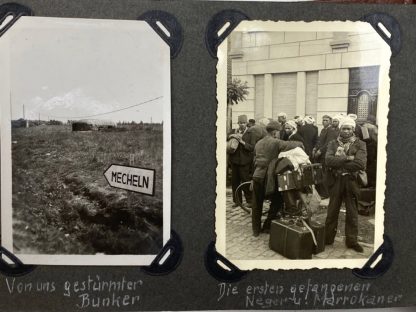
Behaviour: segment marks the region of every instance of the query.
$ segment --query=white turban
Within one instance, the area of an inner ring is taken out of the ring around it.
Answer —
[[[263,126],[267,126],[267,125],[270,121],[268,118],[265,117],[261,118],[258,122],[259,124]]]
[[[342,121],[344,117],[338,114],[336,116],[335,114],[332,118],[332,120],[338,120],[341,124],[341,120]]]
[[[283,112],[282,112],[278,114],[278,117],[282,117],[287,118],[287,114]]]
[[[314,119],[312,116],[305,116],[303,120],[304,120],[306,124],[313,124],[315,120]]]
[[[295,121],[294,120],[290,120],[286,122],[285,126],[288,125],[295,129],[297,129],[297,125]]]
[[[348,117],[346,117],[341,120],[343,121],[340,121],[340,128],[342,128],[344,126],[352,126],[354,128],[356,127],[356,123],[355,122],[352,118]]]
[[[348,117],[354,120],[354,121],[357,120],[358,116],[355,114],[351,114],[353,113],[347,115],[347,117]]]

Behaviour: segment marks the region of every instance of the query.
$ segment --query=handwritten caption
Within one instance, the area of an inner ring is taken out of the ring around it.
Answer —
[[[292,305],[299,306],[328,307],[347,306],[374,307],[378,305],[393,304],[397,304],[402,298],[402,294],[388,295],[374,295],[370,294],[371,283],[367,283],[314,283],[310,278],[306,283],[287,285],[283,286],[265,281],[261,284],[242,286],[225,283],[218,283],[218,302],[230,297],[239,296],[243,295],[245,308],[251,308],[255,309],[259,308],[270,309]]]
[[[27,282],[20,281],[15,278],[6,278],[5,281],[7,289],[10,295],[26,294],[33,293],[42,293],[47,294],[59,292],[65,297],[77,297],[76,307],[80,309],[89,308],[97,308],[110,307],[114,308],[130,306],[137,306],[141,300],[140,293],[141,286],[143,286],[143,280],[135,280],[127,279],[124,275],[120,279],[112,280],[102,279],[99,275],[89,276],[82,280],[66,280],[61,284],[51,281],[44,281],[40,280]]]

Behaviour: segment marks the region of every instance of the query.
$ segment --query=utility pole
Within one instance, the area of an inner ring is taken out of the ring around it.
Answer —
[[[25,107],[23,103],[23,118],[25,123],[25,127],[28,128],[29,128],[29,121],[26,119],[25,114]]]

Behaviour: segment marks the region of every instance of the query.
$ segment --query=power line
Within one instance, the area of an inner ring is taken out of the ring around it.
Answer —
[[[95,114],[91,115],[79,116],[54,116],[50,115],[49,117],[51,118],[66,119],[78,119],[87,118],[96,117],[113,113],[129,109],[133,107],[139,106],[163,98],[163,96],[159,96],[159,97],[154,98],[137,104],[126,107],[119,109],[103,113]]]

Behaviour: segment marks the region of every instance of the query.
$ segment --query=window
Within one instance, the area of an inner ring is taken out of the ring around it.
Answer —
[[[376,117],[377,111],[378,86],[379,72],[379,66],[370,66],[368,67],[350,68],[349,85],[348,113],[353,113],[357,115],[357,121],[366,121],[370,115]]]

